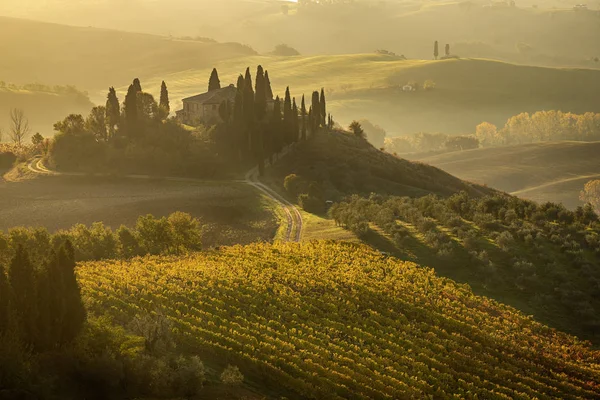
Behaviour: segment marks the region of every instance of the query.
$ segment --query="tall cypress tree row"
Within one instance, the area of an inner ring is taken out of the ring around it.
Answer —
[[[61,329],[60,341],[62,345],[68,343],[75,339],[81,330],[86,319],[86,311],[81,296],[80,288],[76,279],[75,270],[76,265],[75,262],[74,249],[70,241],[66,241],[63,247],[59,250],[57,258],[63,288],[64,310],[64,318]]]
[[[164,117],[167,118],[170,112],[170,106],[169,95],[167,87],[165,81],[162,81],[161,88],[159,107],[162,111],[164,113]]]
[[[11,292],[10,287],[6,273],[4,267],[0,264],[0,338],[9,331],[10,313]]]
[[[292,123],[292,103],[290,94],[289,85],[286,89],[283,108],[283,121],[284,143],[287,145],[292,142],[292,132],[293,128]]]
[[[216,90],[221,88],[219,77],[216,68],[213,68],[209,80],[208,91]]]
[[[120,108],[119,101],[116,94],[114,87],[110,87],[109,92],[107,96],[107,100],[105,110],[105,118],[108,129],[109,139],[112,139],[115,135],[116,129],[120,122]]]
[[[264,120],[266,113],[267,87],[266,89],[266,78],[261,65],[257,66],[257,72],[255,80],[255,99],[254,103],[255,109],[256,119],[259,123]]]
[[[35,275],[33,266],[26,251],[21,244],[19,245],[11,262],[9,270],[9,279],[12,295],[11,303],[16,317],[16,323],[17,333],[24,343],[29,344],[33,344],[36,337],[36,329],[38,313],[37,310]]]
[[[271,84],[269,76],[268,71],[265,71],[265,78],[266,96],[266,100],[269,101],[273,100],[273,93]]]
[[[326,127],[326,121],[327,115],[326,106],[326,102],[324,88],[321,89],[320,98],[320,103],[321,119],[321,123],[320,121],[321,126]]]
[[[312,106],[309,107],[308,118],[308,126],[310,130],[312,136],[315,134],[314,121],[313,122],[314,119]]]
[[[301,111],[300,109],[301,115],[301,140],[306,140],[306,135],[307,131],[306,126],[306,117],[307,112],[305,102],[305,97],[303,94],[301,102]]]

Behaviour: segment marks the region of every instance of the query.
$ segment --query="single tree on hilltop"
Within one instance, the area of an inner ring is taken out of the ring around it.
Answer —
[[[434,54],[434,59],[437,60],[439,55],[439,50],[438,41],[435,41],[434,44],[434,51],[433,56]]]
[[[167,87],[165,81],[162,81],[161,88],[160,99],[159,104],[159,108],[162,114],[163,114],[162,117],[167,118],[170,112],[170,106],[169,95]]]
[[[221,88],[220,82],[217,70],[218,69],[214,68],[213,69],[210,76],[208,88],[208,91],[216,90]]]

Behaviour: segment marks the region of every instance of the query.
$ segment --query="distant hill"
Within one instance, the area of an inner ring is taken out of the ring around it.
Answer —
[[[304,93],[310,103],[310,92],[325,86],[329,109],[337,121],[345,125],[354,119],[366,118],[386,129],[389,136],[422,132],[440,132],[452,134],[474,133],[476,126],[485,120],[500,126],[510,117],[519,113],[553,109],[578,113],[591,111],[600,112],[600,104],[597,100],[600,92],[600,70],[547,68],[519,65],[483,59],[457,59],[436,61],[414,60],[403,60],[393,56],[373,54],[351,54],[343,55],[283,57],[259,56],[224,60],[216,64],[222,83],[235,83],[237,77],[248,65],[252,68],[259,64],[268,70],[275,93],[283,96],[287,84],[298,102]],[[158,94],[163,78],[167,81],[174,106],[181,107],[180,99],[202,92],[213,66],[201,68],[185,70],[165,76],[161,75],[143,82],[144,88]],[[427,80],[434,80],[436,88],[429,91],[403,92],[400,87],[412,81],[422,84]]]
[[[600,149],[600,142],[565,142],[539,143],[455,152],[421,158],[420,161],[440,168],[462,179],[480,184],[485,184],[491,187],[508,192],[521,197],[541,202],[549,201],[562,203],[572,209],[583,204],[579,199],[579,193],[588,180],[600,178],[600,165],[597,160]]]
[[[0,37],[11,39],[0,42],[0,52],[2,56],[0,63],[0,80],[19,84],[35,82],[46,84],[74,85],[83,90],[106,90],[110,86],[124,85],[136,77],[140,78],[164,76],[169,73],[193,68],[212,67],[215,62],[226,58],[253,55],[255,51],[236,43],[223,44],[208,40],[177,40],[166,37],[93,28],[76,27],[18,19],[0,17]]]
[[[186,351],[199,357],[206,367],[208,381],[204,390],[220,390],[230,393],[222,398],[243,398],[236,395],[242,388],[252,388],[257,394],[250,398],[326,398],[331,399],[436,398],[544,398],[587,399],[600,397],[598,355],[586,343],[537,323],[514,309],[484,297],[475,296],[468,287],[437,277],[431,270],[381,255],[365,246],[330,242],[314,242],[307,244],[256,244],[245,247],[236,246],[179,258],[147,258],[128,261],[83,263],[78,268],[78,276],[89,313],[109,316],[116,323],[126,326],[143,314],[163,316],[171,328],[173,339]],[[228,364],[238,366],[243,376],[243,386],[228,388],[220,382],[219,375]]]
[[[319,133],[308,141],[299,143],[294,151],[282,159],[272,168],[268,170],[266,179],[271,180],[275,186],[281,186],[286,176],[290,174],[296,174],[308,182],[315,182],[322,187],[327,199],[335,200],[351,194],[361,194],[368,195],[372,193],[414,196],[421,196],[433,193],[443,196],[465,191],[476,197],[495,192],[491,189],[467,183],[437,168],[401,159],[376,149],[365,140],[344,132],[334,131]]]
[[[53,132],[53,124],[71,113],[80,113],[87,115],[93,106],[87,94],[79,92],[71,88],[44,88],[37,85],[27,85],[23,87],[0,87],[0,128],[3,132],[3,141],[9,141],[8,131],[10,126],[9,114],[11,109],[17,108],[22,109],[28,119],[32,134],[38,132],[47,137],[52,136]]]

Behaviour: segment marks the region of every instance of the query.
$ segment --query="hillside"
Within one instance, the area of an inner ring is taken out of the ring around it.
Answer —
[[[433,193],[444,196],[464,191],[476,196],[494,192],[490,189],[467,183],[437,168],[401,159],[376,149],[365,140],[344,132],[335,131],[319,133],[308,141],[298,143],[294,151],[278,162],[275,167],[267,171],[266,179],[275,185],[281,187],[287,174],[296,174],[308,183],[316,182],[324,192],[325,199],[336,200],[351,194],[368,194],[372,193],[414,196],[421,196]]]
[[[143,79],[149,77],[159,77],[169,73],[193,68],[212,67],[217,61],[232,57],[246,56],[254,54],[253,50],[235,43],[223,44],[208,40],[177,40],[166,37],[86,27],[76,27],[9,18],[0,17],[0,36],[12,39],[0,41],[0,52],[3,56],[0,62],[1,80],[18,84],[37,82],[50,85],[73,85],[82,90],[106,90],[110,86],[122,85],[136,77]]]
[[[562,0],[549,0],[542,2],[531,0],[516,1],[516,7],[491,7],[488,1],[408,0],[395,0],[379,2],[369,0],[341,1],[305,1],[300,4],[288,1],[286,8],[277,0],[222,0],[217,3],[209,0],[170,0],[167,8],[161,1],[143,0],[119,3],[116,13],[114,0],[83,1],[61,0],[4,0],[0,6],[0,14],[75,25],[90,26],[174,36],[209,36],[221,41],[243,41],[252,45],[262,52],[271,51],[276,44],[288,43],[304,54],[331,54],[367,52],[383,48],[411,58],[432,58],[432,45],[434,40],[451,44],[453,53],[466,57],[487,57],[525,63],[536,63],[540,65],[562,65],[599,66],[591,59],[600,55],[594,41],[584,39],[600,36],[597,20],[598,3],[588,2],[590,11],[574,12],[572,8],[575,3]]]
[[[27,85],[23,87],[0,87],[0,130],[4,131],[3,141],[9,140],[8,131],[10,124],[9,114],[11,109],[16,108],[22,109],[28,119],[32,134],[38,132],[47,137],[52,135],[53,124],[71,113],[80,113],[86,115],[93,106],[87,95],[65,87],[53,88],[45,88],[38,85]]]
[[[238,74],[248,66],[261,64],[270,73],[274,92],[282,97],[287,84],[298,102],[304,93],[310,103],[310,92],[325,86],[329,110],[337,121],[345,125],[354,119],[366,118],[386,129],[389,136],[419,132],[440,132],[457,134],[472,133],[480,122],[487,121],[500,126],[510,117],[519,113],[553,109],[578,113],[590,111],[600,112],[600,104],[597,100],[600,89],[600,70],[546,68],[511,64],[491,60],[475,59],[444,60],[440,61],[402,60],[391,56],[372,54],[285,57],[259,56],[225,60],[216,64],[222,84],[235,83]],[[180,99],[193,95],[204,89],[212,66],[191,69],[143,81],[144,89],[157,94],[163,79],[167,81],[174,107],[181,107]],[[422,84],[427,80],[433,80],[436,86],[435,90],[406,93],[399,87],[413,81]],[[127,89],[123,86],[121,92]]]
[[[600,150],[600,142],[565,142],[539,143],[455,152],[421,158],[418,160],[439,168],[468,181],[486,185],[525,198],[541,202],[549,201],[562,203],[572,209],[584,204],[579,200],[579,193],[587,181],[600,177],[600,167],[597,160],[597,155]]]
[[[126,325],[140,313],[152,312],[167,318],[176,341],[190,353],[198,355],[212,375],[203,389],[211,392],[223,386],[215,377],[228,364],[238,366],[244,377],[245,387],[254,391],[252,398],[350,398],[361,399],[447,397],[508,399],[513,398],[595,398],[600,397],[598,355],[587,344],[537,323],[512,308],[473,294],[468,288],[437,277],[431,270],[380,255],[364,246],[329,242],[315,242],[308,244],[257,244],[246,247],[232,247],[182,258],[149,258],[123,262],[96,262],[80,264],[78,273],[86,304],[94,315],[110,315],[116,323]],[[239,398],[232,392],[225,398]]]

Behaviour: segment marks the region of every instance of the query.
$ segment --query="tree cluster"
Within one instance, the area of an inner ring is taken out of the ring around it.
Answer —
[[[18,245],[7,271],[0,265],[0,336],[13,338],[25,347],[39,352],[59,348],[72,342],[81,331],[86,315],[75,273],[74,249],[68,240],[58,251],[52,250],[48,256],[41,260],[32,260],[26,247]]]
[[[522,113],[508,119],[503,128],[499,129],[491,123],[484,122],[476,127],[476,136],[484,147],[562,140],[591,141],[600,140],[600,114],[590,112],[583,114],[566,113],[561,111],[551,110],[532,113]]]
[[[259,64],[253,83],[253,79],[249,68],[237,78],[235,101],[231,104],[225,100],[219,107],[220,122],[215,133],[215,139],[219,153],[234,156],[242,163],[257,163],[261,174],[266,160],[272,161],[285,147],[297,142],[305,140],[320,129],[328,127],[328,117],[324,90],[313,92],[310,108],[307,110],[304,95],[299,107],[295,98],[291,98],[289,86],[282,100],[279,96],[274,97],[269,74]],[[216,78],[211,77],[211,81],[219,79],[216,70],[212,70]]]

